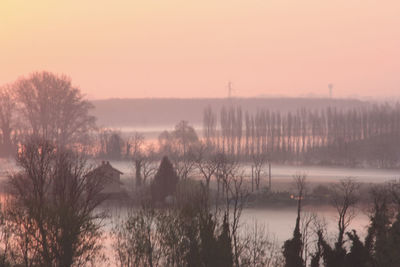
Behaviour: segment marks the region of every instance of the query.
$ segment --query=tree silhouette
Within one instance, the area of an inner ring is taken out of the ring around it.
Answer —
[[[15,260],[22,262],[27,266],[79,266],[93,260],[99,255],[101,234],[99,221],[104,218],[104,213],[96,211],[104,199],[101,195],[104,180],[98,177],[89,176],[85,160],[81,155],[54,146],[47,141],[40,139],[33,139],[24,145],[16,160],[21,172],[9,177],[11,203],[7,211],[7,219],[13,230],[13,238],[17,243],[25,245],[22,254]]]
[[[93,107],[90,103],[84,99],[79,89],[72,85],[70,78],[63,75],[56,75],[50,72],[35,72],[27,78],[22,78],[16,82],[15,87],[16,96],[19,103],[22,117],[30,133],[45,139],[50,140],[61,146],[69,145],[74,142],[82,141],[86,134],[95,127],[95,118],[89,114],[89,110]]]
[[[159,168],[152,183],[151,188],[151,192],[153,201],[158,202],[163,202],[167,196],[174,194],[176,190],[176,186],[179,180],[179,179],[174,169],[172,164],[166,155],[162,160]]]

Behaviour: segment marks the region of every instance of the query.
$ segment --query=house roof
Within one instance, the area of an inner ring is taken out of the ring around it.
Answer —
[[[109,162],[110,161],[102,161],[101,165],[96,168],[90,172],[90,174],[99,173],[105,173],[109,171],[115,172],[121,175],[124,173],[120,171],[112,166]]]

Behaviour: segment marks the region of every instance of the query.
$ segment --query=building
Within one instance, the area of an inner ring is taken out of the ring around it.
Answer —
[[[96,168],[89,173],[88,175],[93,176],[97,179],[100,179],[104,181],[104,187],[102,191],[100,192],[108,194],[120,193],[122,191],[120,177],[123,173],[112,166],[109,162],[110,161],[102,161],[101,165]]]

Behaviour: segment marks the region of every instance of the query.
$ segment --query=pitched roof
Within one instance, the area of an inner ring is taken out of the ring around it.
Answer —
[[[102,173],[106,173],[108,171],[116,172],[121,175],[124,173],[120,171],[112,166],[109,162],[110,161],[102,161],[101,165],[96,168],[90,172],[90,174],[95,173],[101,172]]]

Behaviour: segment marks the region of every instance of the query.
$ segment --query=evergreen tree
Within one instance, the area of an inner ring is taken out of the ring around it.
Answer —
[[[398,214],[396,219],[395,221],[392,225],[388,233],[387,243],[388,261],[386,267],[390,267],[399,266],[400,260],[399,245],[400,247],[400,214]]]
[[[320,254],[323,258],[324,266],[329,267],[333,267],[344,266],[345,262],[346,250],[337,242],[336,242],[334,247],[331,247],[331,246],[325,239],[322,233],[323,232],[318,232],[318,243],[321,249],[322,253]]]
[[[306,175],[298,174],[293,177],[298,190],[297,214],[296,223],[292,239],[286,240],[283,247],[283,255],[285,259],[285,267],[304,267],[305,265],[304,261],[302,257],[302,251],[303,247],[302,236],[300,232],[301,205],[305,189]]]
[[[391,200],[387,188],[383,187],[377,187],[372,190],[373,204],[374,202],[373,213],[371,217],[371,224],[368,230],[368,234],[366,238],[366,246],[373,255],[376,266],[389,266],[388,249],[388,234],[390,227],[391,219],[390,204]]]
[[[188,265],[188,266],[195,267],[201,267],[202,265],[201,263],[200,246],[198,238],[198,228],[193,226],[198,223],[197,222],[196,220],[192,220],[192,222],[186,226],[186,236],[188,240],[188,251],[186,255],[186,261]]]
[[[218,242],[217,238],[215,234],[216,223],[211,214],[206,215],[208,216],[200,216],[199,220],[200,242],[201,246],[200,246],[202,262],[204,263],[204,266],[215,267],[219,267],[218,259],[219,255],[218,250]]]
[[[293,238],[285,241],[283,248],[283,255],[285,259],[285,267],[302,267],[304,266],[304,262],[301,256],[302,243],[300,229],[299,231],[299,227],[296,227],[294,231]]]
[[[347,235],[349,238],[352,244],[350,250],[350,251],[346,256],[345,260],[346,262],[346,266],[350,267],[353,266],[365,267],[372,266],[371,263],[371,258],[368,250],[359,238],[359,237],[354,229],[352,232],[348,232]]]
[[[233,259],[232,244],[231,235],[230,237],[229,223],[227,217],[226,213],[223,220],[222,228],[222,232],[218,238],[218,242],[219,258],[218,266],[225,267],[232,267],[233,265]]]
[[[151,192],[153,201],[158,202],[163,202],[167,196],[175,194],[177,184],[179,179],[174,169],[172,164],[166,155],[162,160],[159,168],[152,183],[151,188]]]

